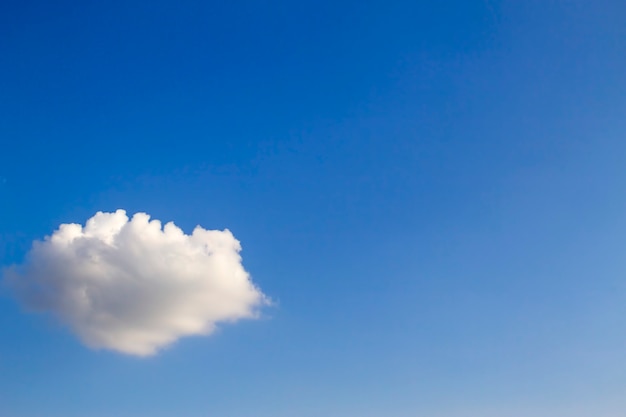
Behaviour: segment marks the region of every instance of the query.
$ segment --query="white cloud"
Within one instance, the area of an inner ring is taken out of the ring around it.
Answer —
[[[97,212],[83,227],[78,224],[63,224],[50,236],[41,241],[35,241],[23,265],[12,266],[4,270],[5,279],[20,301],[33,310],[50,312],[71,328],[84,343],[93,348],[105,348],[133,355],[148,356],[184,336],[210,334],[219,322],[232,322],[239,319],[257,317],[259,307],[268,301],[241,265],[240,244],[229,231],[206,230],[199,226],[189,236],[172,223],[162,224],[143,213],[136,213],[130,221],[123,209],[112,213]]]

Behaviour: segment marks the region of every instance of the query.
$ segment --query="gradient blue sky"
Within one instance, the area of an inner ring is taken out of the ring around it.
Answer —
[[[186,338],[155,357],[140,359],[86,348],[48,316],[25,313],[5,288],[0,293],[0,415],[4,417],[247,417],[510,417],[618,417],[626,408],[626,7],[622,1],[250,1],[226,2],[178,1],[51,2],[4,0],[0,6],[0,264],[20,262],[34,240],[51,233],[60,223],[84,221],[99,210],[145,211],[190,231],[196,225],[230,229],[242,243],[244,264],[256,283],[278,304],[265,310],[263,319],[225,326],[215,336]]]

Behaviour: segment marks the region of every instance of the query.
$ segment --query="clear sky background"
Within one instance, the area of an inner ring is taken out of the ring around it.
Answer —
[[[243,245],[243,265],[274,305],[263,309],[262,318],[224,326],[213,336],[184,338],[152,358],[138,358],[86,347],[48,315],[26,313],[6,288],[0,291],[0,415],[4,417],[250,417],[522,417],[623,417],[626,404],[626,5],[621,1],[271,1],[4,1],[0,9],[0,265],[20,263],[34,241],[52,233],[62,223],[83,223],[97,211],[142,211],[191,231],[196,224],[212,229],[229,228]]]

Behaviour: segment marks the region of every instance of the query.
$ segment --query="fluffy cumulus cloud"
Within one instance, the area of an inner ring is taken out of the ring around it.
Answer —
[[[144,213],[137,213],[129,220],[124,209],[112,213],[97,212],[84,226],[77,224],[62,224],[52,235],[34,243],[23,264],[11,266],[4,271],[5,279],[16,295],[27,306],[35,310],[50,312],[71,328],[86,345],[95,348],[103,348],[140,356],[150,355],[184,336],[211,334],[219,322],[233,322],[240,319],[257,317],[259,308],[268,300],[253,283],[241,264],[240,245],[230,231],[206,230],[198,225],[189,236],[171,222],[164,225]]]

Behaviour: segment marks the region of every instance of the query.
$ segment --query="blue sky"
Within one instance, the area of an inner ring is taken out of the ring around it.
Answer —
[[[9,0],[0,5],[0,265],[21,264],[33,241],[51,234],[61,223],[83,223],[98,211],[146,212],[163,221],[173,221],[189,234],[197,224],[210,229],[230,229],[243,246],[243,265],[274,305],[264,308],[261,318],[224,325],[212,336],[182,338],[155,356],[140,358],[88,348],[49,315],[27,313],[6,286],[0,291],[0,415],[9,417],[264,416],[336,417],[621,416],[626,406],[626,177],[625,172],[626,8],[620,1],[280,2],[46,2]]]

